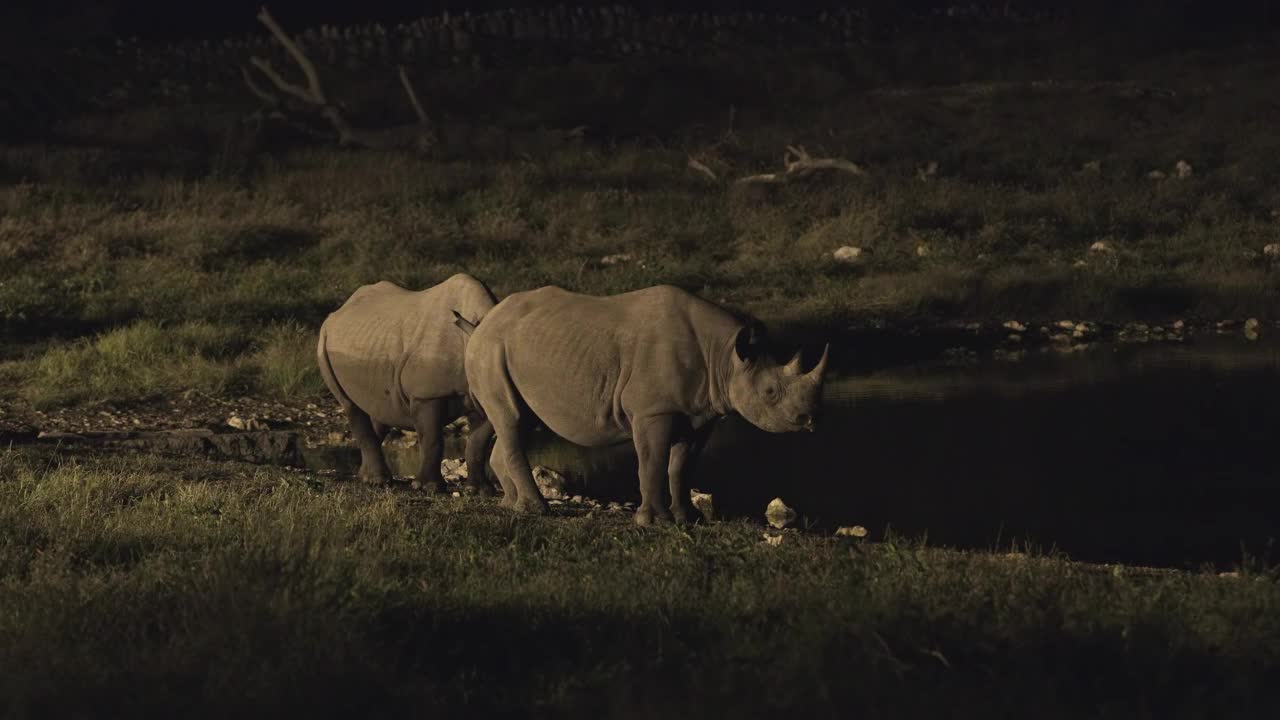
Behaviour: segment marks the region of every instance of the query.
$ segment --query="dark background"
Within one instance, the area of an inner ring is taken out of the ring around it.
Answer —
[[[785,0],[663,0],[655,2],[624,3],[642,12],[696,12],[773,11],[802,14],[843,7],[857,8],[883,19],[956,9],[975,9],[1000,16],[1007,8],[1012,15],[1050,17],[1097,24],[1100,31],[1142,34],[1172,32],[1192,35],[1229,29],[1271,27],[1277,19],[1272,0],[1234,0],[1223,2],[1200,0],[1064,0],[1060,2],[1034,2],[1027,0],[892,0],[807,0],[789,3]],[[48,44],[60,44],[94,38],[135,36],[146,42],[223,36],[258,31],[254,16],[261,3],[257,0],[226,0],[219,2],[172,2],[53,0],[42,2],[0,3],[0,36]],[[504,8],[613,6],[618,3],[599,0],[577,0],[559,3],[545,0],[386,0],[379,2],[272,0],[267,3],[276,17],[287,18],[293,27],[366,22],[398,23],[441,12],[483,11]]]

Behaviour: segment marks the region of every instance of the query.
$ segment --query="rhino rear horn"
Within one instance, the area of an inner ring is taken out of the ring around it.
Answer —
[[[802,350],[797,350],[797,351],[791,360],[784,366],[783,371],[784,375],[794,376],[802,374]]]
[[[453,313],[454,317],[454,324],[463,331],[466,335],[470,336],[478,326],[474,323],[470,322],[454,309]]]
[[[829,342],[824,347],[824,351],[818,363],[807,375],[815,381],[821,381],[827,365],[829,354]]]

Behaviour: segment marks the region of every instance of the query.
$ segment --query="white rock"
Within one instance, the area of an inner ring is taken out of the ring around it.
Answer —
[[[1101,172],[1101,161],[1095,160],[1084,163],[1082,167],[1083,172],[1096,174]]]
[[[714,507],[712,494],[708,493],[704,493],[696,490],[691,490],[691,501],[693,505],[703,516],[706,520],[710,521],[714,519]]]
[[[269,429],[265,423],[255,418],[242,418],[233,414],[226,422],[227,425],[235,429],[245,431],[261,431]]]
[[[1016,333],[1022,333],[1027,330],[1027,326],[1015,320],[1008,320],[1001,326]]]
[[[768,532],[764,532],[762,535],[765,543],[771,546],[779,546],[783,541],[783,535],[779,534],[772,534]]]
[[[611,265],[622,264],[632,261],[632,256],[628,253],[620,253],[605,256],[601,258],[601,264],[606,265]]]
[[[766,519],[771,526],[781,529],[792,523],[797,518],[797,513],[783,502],[781,498],[774,498],[768,505],[765,512]]]
[[[855,264],[860,263],[863,259],[864,252],[862,248],[850,246],[843,246],[833,251],[833,258],[838,262],[846,264]]]
[[[1175,166],[1175,174],[1178,179],[1186,179],[1192,176],[1193,172],[1192,166],[1184,160],[1179,160]]]
[[[1066,330],[1074,330],[1076,326],[1076,322],[1069,320],[1061,320],[1056,323],[1057,327]]]
[[[564,477],[555,471],[542,466],[535,466],[532,473],[534,480],[545,499],[550,500],[562,500],[567,498],[567,483]]]
[[[1111,244],[1102,240],[1094,242],[1089,248],[1089,252],[1093,253],[1106,254],[1114,252],[1114,249]]]
[[[835,534],[838,536],[843,536],[861,538],[867,537],[868,533],[867,529],[865,527],[858,525],[852,526],[844,526],[838,527]]]
[[[1263,249],[1263,255],[1270,259],[1280,259],[1280,243],[1269,243]]]
[[[465,460],[449,458],[441,461],[441,473],[446,481],[454,482],[468,477],[468,472]]]
[[[915,250],[917,256],[922,258],[927,257],[931,254],[931,248],[926,244],[922,244],[917,246],[916,251]]]

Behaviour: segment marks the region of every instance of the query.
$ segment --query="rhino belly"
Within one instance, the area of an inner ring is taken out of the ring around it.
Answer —
[[[613,419],[610,406],[585,406],[565,401],[575,397],[573,392],[551,394],[537,393],[532,397],[527,393],[522,393],[523,398],[539,421],[550,431],[575,444],[586,447],[597,447],[625,441],[631,437],[630,430]]]

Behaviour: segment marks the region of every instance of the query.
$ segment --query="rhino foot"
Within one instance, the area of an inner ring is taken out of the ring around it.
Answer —
[[[654,523],[668,523],[673,522],[674,518],[672,513],[665,507],[653,507],[645,505],[641,505],[637,510],[633,519],[636,524],[642,526],[647,526]]]
[[[358,476],[360,481],[371,485],[383,485],[391,483],[392,479],[391,475],[382,473],[361,471]]]
[[[516,495],[508,493],[503,495],[502,499],[498,503],[499,507],[506,509],[514,509],[516,505]]]
[[[671,514],[675,523],[680,525],[695,524],[703,519],[701,513],[691,504],[687,505],[676,505],[671,508]]]
[[[438,480],[434,481],[429,481],[422,483],[421,487],[422,491],[429,495],[447,494],[448,491],[446,483],[442,480]]]
[[[491,485],[485,482],[469,482],[464,485],[464,494],[482,497],[491,497],[495,495],[495,491]]]
[[[540,497],[535,498],[531,497],[521,497],[516,499],[513,508],[516,512],[524,514],[546,514],[548,511],[548,507],[545,501]]]

